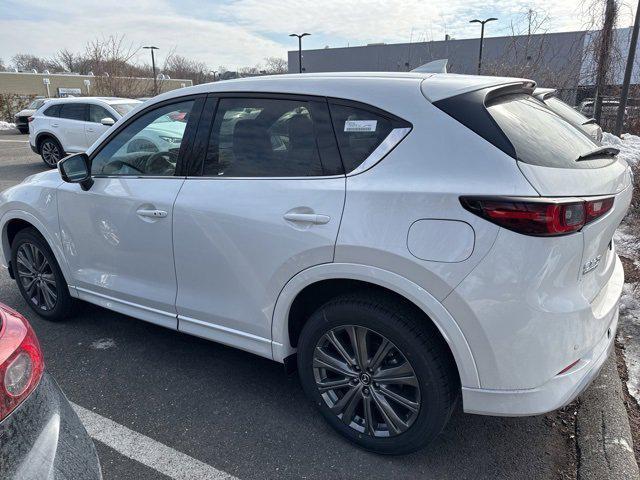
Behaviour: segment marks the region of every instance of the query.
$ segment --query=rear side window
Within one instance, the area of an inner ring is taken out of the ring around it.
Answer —
[[[46,116],[51,117],[59,117],[61,108],[61,105],[52,105],[44,110],[43,114]]]
[[[526,94],[511,94],[498,97],[486,106],[488,111],[513,146],[518,160],[529,164],[548,167],[563,168],[598,168],[612,163],[612,158],[604,156],[600,159],[581,161],[575,161],[581,156],[599,148],[589,137],[576,127],[553,112],[544,104],[531,96]]]
[[[330,108],[335,132],[345,170],[348,174],[365,161],[376,148],[381,144],[394,128],[392,120],[379,114],[358,107],[339,104],[331,104]]]
[[[86,104],[78,103],[68,103],[61,106],[60,114],[60,118],[72,120],[85,121],[86,119]]]
[[[318,148],[316,119],[311,104],[307,101],[260,98],[222,98],[219,103],[212,129],[203,174],[205,176],[228,177],[296,177],[325,175]]]

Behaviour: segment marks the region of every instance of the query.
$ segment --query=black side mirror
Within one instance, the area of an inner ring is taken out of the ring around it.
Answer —
[[[94,182],[91,176],[90,161],[88,155],[85,153],[78,153],[65,158],[58,163],[58,169],[63,181],[70,183],[77,183],[86,191],[90,189]]]

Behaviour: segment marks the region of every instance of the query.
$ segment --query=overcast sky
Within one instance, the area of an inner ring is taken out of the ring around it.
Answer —
[[[50,57],[61,48],[82,51],[86,42],[99,36],[114,34],[123,35],[135,46],[153,44],[159,47],[160,65],[164,54],[173,49],[178,53],[207,63],[211,67],[224,66],[231,70],[238,67],[258,64],[267,56],[286,57],[286,52],[297,48],[296,39],[287,37],[288,33],[305,31],[314,34],[304,40],[305,48],[337,47],[378,42],[402,42],[443,39],[446,32],[457,38],[477,37],[479,26],[467,23],[472,18],[498,17],[499,21],[487,25],[487,36],[509,35],[512,23],[519,29],[526,28],[526,12],[531,7],[540,17],[549,16],[543,27],[550,31],[569,31],[584,28],[590,6],[595,0],[289,0],[36,0],[0,0],[0,57],[7,63],[14,54],[23,52]],[[632,8],[623,4],[620,26],[632,24]],[[141,53],[140,61],[146,61],[147,51]]]

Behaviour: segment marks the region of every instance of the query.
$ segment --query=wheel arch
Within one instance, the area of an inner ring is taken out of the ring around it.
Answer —
[[[0,243],[2,247],[3,259],[3,263],[11,270],[11,247],[13,240],[19,231],[25,228],[33,228],[42,236],[53,253],[66,281],[70,288],[70,292],[73,296],[75,292],[71,287],[69,270],[60,245],[57,240],[40,220],[32,214],[28,212],[17,210],[6,212],[0,219]]]
[[[464,335],[458,325],[448,312],[433,296],[411,281],[392,272],[373,267],[355,264],[332,263],[311,267],[292,278],[283,289],[276,302],[272,323],[273,355],[274,360],[282,362],[296,351],[297,336],[308,317],[309,309],[317,307],[337,292],[344,293],[365,288],[376,289],[389,295],[393,295],[420,311],[427,322],[431,322],[447,345],[455,363],[462,386],[476,389],[480,386],[478,373],[472,353]]]
[[[51,138],[57,142],[63,150],[64,152],[64,147],[61,142],[56,136],[55,134],[49,131],[44,131],[40,132],[36,135],[35,144],[38,154],[41,154],[40,148],[43,141],[47,138]]]

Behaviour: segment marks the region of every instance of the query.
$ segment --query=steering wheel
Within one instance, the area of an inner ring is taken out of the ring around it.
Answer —
[[[170,170],[175,170],[176,161],[171,161],[174,159],[175,155],[168,151],[161,151],[152,154],[145,163],[145,169],[147,174],[166,174]]]
[[[103,167],[103,173],[107,174],[119,171],[123,166],[130,168],[141,174],[145,173],[139,167],[132,164],[128,162],[121,160],[116,160],[109,163]],[[105,172],[107,166],[111,172]]]

